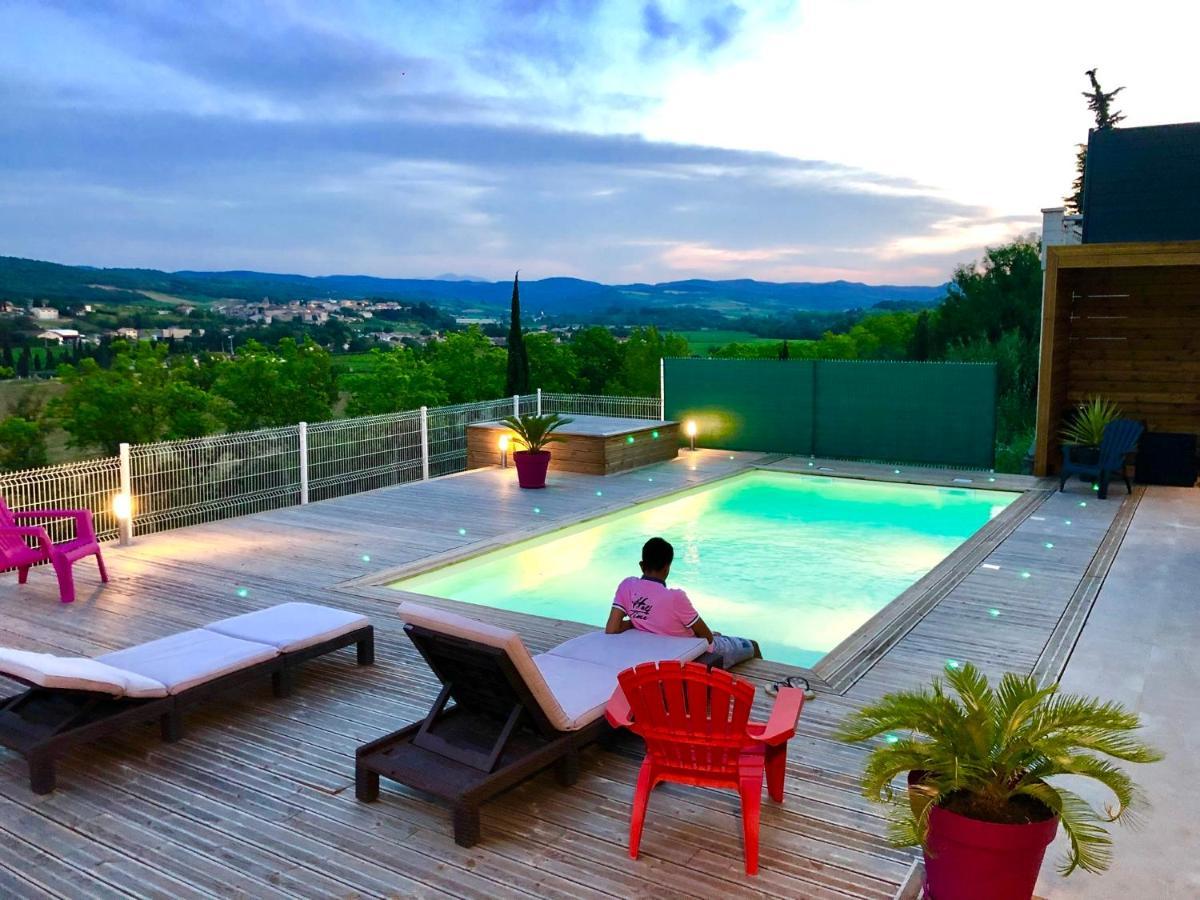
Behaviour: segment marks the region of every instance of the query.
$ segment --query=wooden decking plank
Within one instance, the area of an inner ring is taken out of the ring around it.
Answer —
[[[691,895],[707,890],[733,896],[890,897],[905,883],[913,854],[886,845],[884,812],[861,796],[857,780],[867,748],[842,745],[831,734],[846,715],[887,691],[922,684],[951,658],[978,661],[987,672],[1033,668],[1055,629],[1078,627],[1064,618],[1075,596],[1103,574],[1104,555],[1096,553],[1121,505],[1078,490],[1023,500],[1015,524],[994,520],[945,567],[928,580],[942,592],[850,685],[831,686],[815,673],[772,661],[752,661],[739,671],[761,686],[789,674],[804,673],[818,690],[792,741],[784,805],[764,802],[760,877],[743,876],[735,796],[666,786],[655,792],[639,861],[627,859],[629,803],[641,751],[636,741],[585,752],[580,783],[564,790],[548,775],[538,776],[484,806],[484,842],[468,851],[453,845],[445,808],[386,782],[379,804],[359,804],[352,791],[354,746],[422,717],[439,686],[403,632],[396,606],[406,595],[377,583],[376,574],[489,549],[767,463],[780,470],[813,471],[804,460],[700,451],[649,469],[601,478],[571,474],[535,496],[516,488],[510,471],[482,470],[140,537],[128,548],[105,546],[113,581],[102,588],[86,566],[79,571],[80,601],[62,607],[50,572],[34,572],[27,587],[0,583],[0,644],[90,656],[293,598],[367,613],[377,628],[377,666],[359,669],[348,652],[304,666],[289,699],[272,698],[268,684],[189,715],[187,737],[164,746],[151,726],[66,759],[60,769],[61,790],[50,798],[32,797],[21,761],[0,751],[0,832],[0,888],[36,895],[128,894],[370,894],[625,897]],[[934,483],[976,489],[1043,489],[1038,480],[985,474],[814,460],[837,476]],[[519,630],[534,653],[591,629],[583,624],[437,600],[427,601]],[[763,716],[771,703],[760,691],[755,715]]]

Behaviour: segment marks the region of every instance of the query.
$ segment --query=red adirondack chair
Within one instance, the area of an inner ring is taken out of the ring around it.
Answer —
[[[108,578],[100,547],[95,535],[91,511],[83,509],[52,509],[12,511],[0,497],[0,570],[17,568],[19,584],[26,584],[30,566],[49,560],[58,578],[61,603],[74,602],[75,592],[72,568],[74,561],[95,554],[102,582],[107,582]],[[35,525],[18,525],[19,520],[60,519],[71,518],[75,521],[74,538],[55,544],[43,526]],[[31,548],[24,540],[28,537],[34,538],[37,544]]]
[[[643,738],[647,750],[636,785],[630,827],[630,857],[637,858],[648,801],[653,788],[661,781],[738,790],[741,797],[746,874],[757,873],[760,807],[764,770],[771,799],[782,803],[788,741],[793,735],[805,699],[803,690],[781,687],[767,723],[749,721],[755,686],[722,670],[710,670],[701,664],[666,661],[639,665],[618,674],[618,686],[606,707],[606,717],[613,727],[626,727]]]

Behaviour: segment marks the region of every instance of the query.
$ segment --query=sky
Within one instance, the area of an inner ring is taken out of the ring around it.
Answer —
[[[337,0],[0,2],[0,246],[0,254],[90,265],[423,277],[454,273],[486,278],[572,276],[616,283],[702,278],[937,284],[990,245],[1040,228],[1040,207],[1060,205],[1073,177],[1074,145],[1087,137],[1084,70],[1098,65],[1104,87],[1126,86],[1117,103],[1129,126],[1200,120],[1193,60],[1200,4],[1188,2],[1093,2],[953,0],[689,0],[685,2]]]

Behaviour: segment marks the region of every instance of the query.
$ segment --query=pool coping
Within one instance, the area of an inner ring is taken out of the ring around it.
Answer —
[[[552,522],[520,528],[461,547],[334,584],[335,590],[442,606],[465,615],[479,609],[548,624],[570,621],[583,631],[595,630],[597,626],[524,612],[517,612],[389,587],[394,582],[422,575],[531,540],[578,527],[617,513],[666,502],[754,471],[908,484],[964,490],[986,490],[1019,494],[1008,506],[828,652],[812,668],[775,660],[756,660],[785,676],[795,674],[805,676],[817,689],[842,695],[878,662],[1052,494],[1048,481],[1024,476],[993,476],[989,473],[970,473],[980,479],[964,485],[960,471],[808,458],[764,453],[747,462],[745,467],[704,477],[686,486],[644,498],[623,499],[598,507],[570,523]]]

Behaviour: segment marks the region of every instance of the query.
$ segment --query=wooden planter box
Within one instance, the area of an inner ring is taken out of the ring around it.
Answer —
[[[680,442],[679,422],[656,422],[652,420],[586,416],[573,416],[574,421],[555,432],[565,438],[565,442],[547,445],[552,454],[550,471],[565,471],[597,475],[606,475],[672,459],[677,456]],[[502,462],[498,441],[503,434],[513,434],[505,424],[498,422],[487,422],[467,426],[467,469],[498,465]],[[520,447],[510,443],[508,466],[513,466],[511,451]]]

